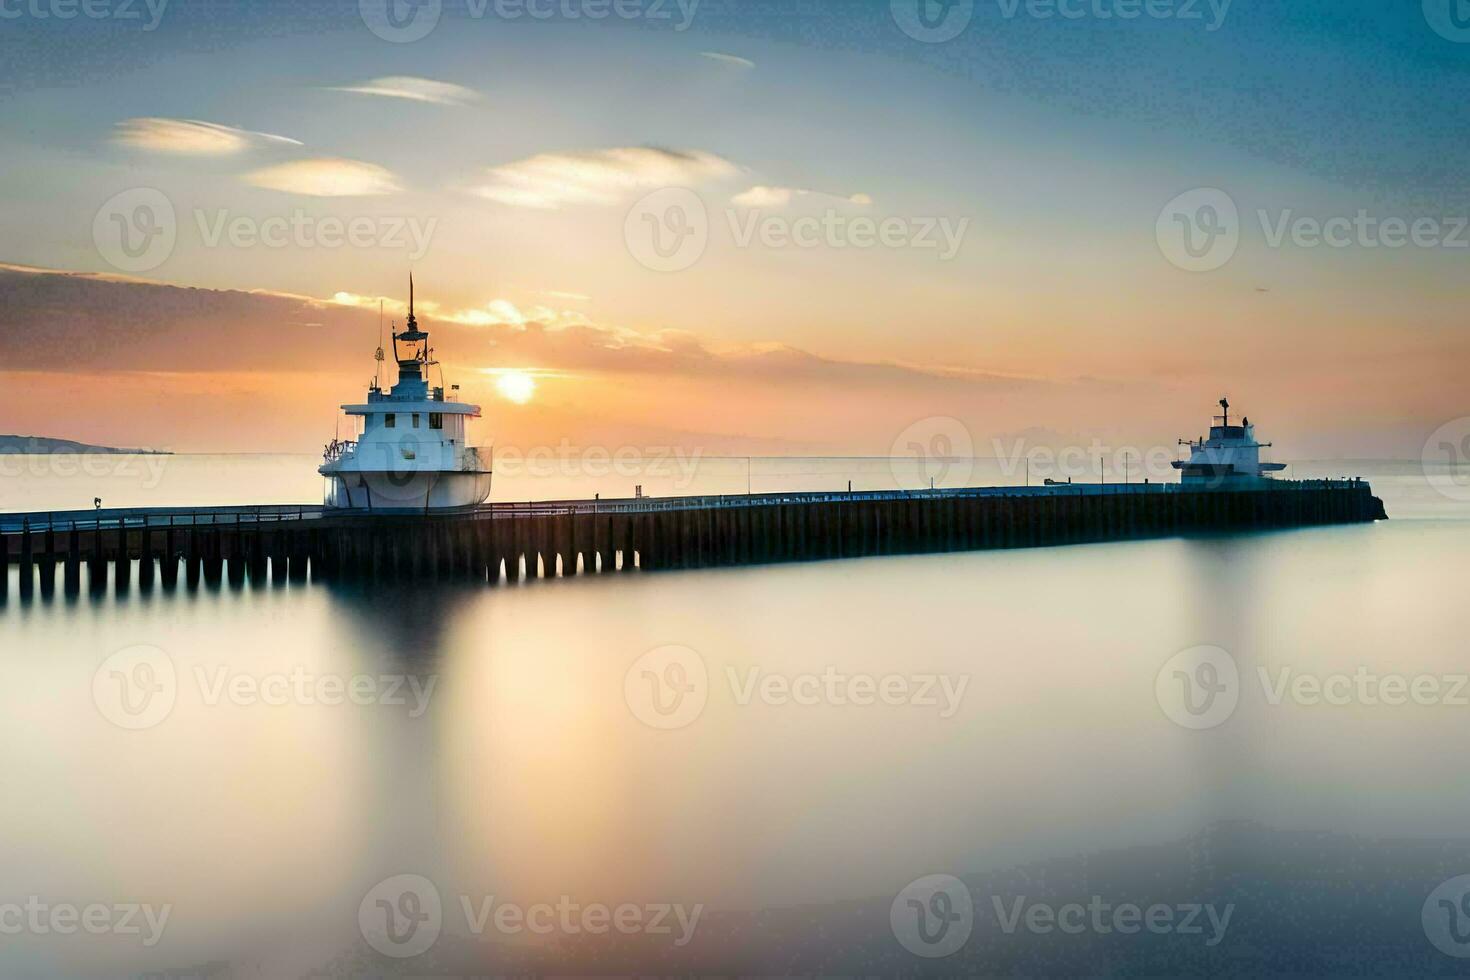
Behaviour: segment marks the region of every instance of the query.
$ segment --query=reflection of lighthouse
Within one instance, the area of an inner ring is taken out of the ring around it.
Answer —
[[[426,332],[418,328],[413,306],[413,283],[410,275],[410,303],[405,332],[392,334],[393,355],[398,367],[398,382],[385,393],[376,378],[368,390],[367,403],[342,405],[345,414],[361,421],[357,439],[328,445],[319,472],[328,479],[324,502],[330,507],[405,512],[452,509],[478,505],[488,499],[491,483],[490,458],[466,443],[466,419],[480,417],[480,406],[446,400],[444,385],[429,388],[426,370],[436,365]]]
[[[1257,485],[1268,479],[1268,474],[1285,469],[1285,464],[1260,462],[1260,449],[1272,445],[1257,443],[1254,428],[1247,417],[1238,425],[1231,425],[1228,398],[1222,398],[1219,402],[1223,414],[1215,417],[1208,438],[1191,441],[1180,440],[1180,445],[1189,445],[1191,452],[1189,461],[1175,461],[1172,466],[1181,471],[1181,481],[1185,486],[1242,487]]]

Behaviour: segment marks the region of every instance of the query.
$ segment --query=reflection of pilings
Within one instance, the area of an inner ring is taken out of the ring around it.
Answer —
[[[65,560],[64,575],[64,590],[67,595],[74,596],[80,592],[80,575],[81,555],[80,532],[75,523],[72,523],[68,532],[68,548]]]
[[[97,593],[106,589],[107,572],[103,547],[103,533],[100,520],[94,522],[92,534],[92,546],[88,563],[89,591]]]
[[[128,536],[123,520],[119,519],[117,523],[117,547],[114,560],[115,570],[115,589],[120,594],[125,593],[130,588],[131,570],[131,559],[128,544]]]
[[[28,521],[23,524],[21,542],[19,577],[19,591],[23,600],[32,596],[34,587],[34,560],[32,534]]]
[[[244,557],[244,544],[242,537],[239,515],[236,515],[234,525],[229,534],[229,546],[226,567],[227,580],[232,588],[242,588],[245,582],[246,564]],[[220,550],[224,551],[223,542]]]
[[[48,598],[54,596],[56,581],[57,558],[56,537],[54,531],[54,522],[48,520],[43,542],[43,551],[44,557],[40,563],[38,569],[40,581],[40,589],[42,596]],[[0,563],[0,568],[5,567]]]
[[[155,576],[154,561],[155,562],[153,532],[147,516],[145,515],[140,535],[139,584],[142,589],[146,591],[152,588]]]
[[[283,586],[288,582],[289,564],[286,539],[284,531],[278,528],[268,532],[270,543],[269,547],[270,557],[270,578],[273,585]]]
[[[288,580],[297,583],[305,583],[308,577],[309,563],[309,557],[307,548],[308,536],[299,527],[291,529],[288,533]]]
[[[192,523],[183,539],[184,546],[183,559],[185,566],[186,588],[190,590],[197,589],[201,581],[203,565],[203,559],[201,547],[201,532],[197,524]]]
[[[266,534],[257,527],[256,531],[249,536],[247,566],[252,587],[259,588],[267,585],[268,563],[265,540]]]
[[[203,577],[205,585],[211,587],[218,587],[223,582],[224,559],[221,535],[218,525],[212,524],[202,532],[203,560]]]
[[[177,584],[179,560],[177,535],[173,527],[172,516],[170,522],[164,533],[164,550],[160,560],[161,583],[166,590],[172,590],[176,588]]]

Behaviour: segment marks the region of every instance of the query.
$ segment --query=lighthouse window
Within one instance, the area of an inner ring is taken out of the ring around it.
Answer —
[[[396,414],[390,413],[385,413],[384,418],[384,424],[385,428],[396,428]]]
[[[429,418],[429,425],[430,429],[443,429],[443,413],[430,413]]]

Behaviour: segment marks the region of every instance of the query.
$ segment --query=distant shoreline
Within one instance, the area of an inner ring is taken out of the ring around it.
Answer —
[[[0,454],[35,455],[63,453],[78,454],[157,455],[172,455],[172,452],[145,449],[106,447],[69,440],[44,437],[0,434]]]

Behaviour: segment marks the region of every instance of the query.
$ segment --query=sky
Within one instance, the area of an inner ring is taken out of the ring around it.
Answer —
[[[976,455],[1009,455],[1018,443],[1156,446],[1199,434],[1222,393],[1275,441],[1278,458],[1416,457],[1434,429],[1466,413],[1465,267],[1470,260],[1470,29],[1447,0],[1055,0],[354,0],[350,1],[0,0],[0,431],[185,451],[312,451],[334,436],[338,405],[359,400],[374,371],[380,316],[402,323],[409,271],[447,380],[484,408],[475,441],[504,446],[678,446],[711,454],[887,454],[912,433],[960,432]]]

